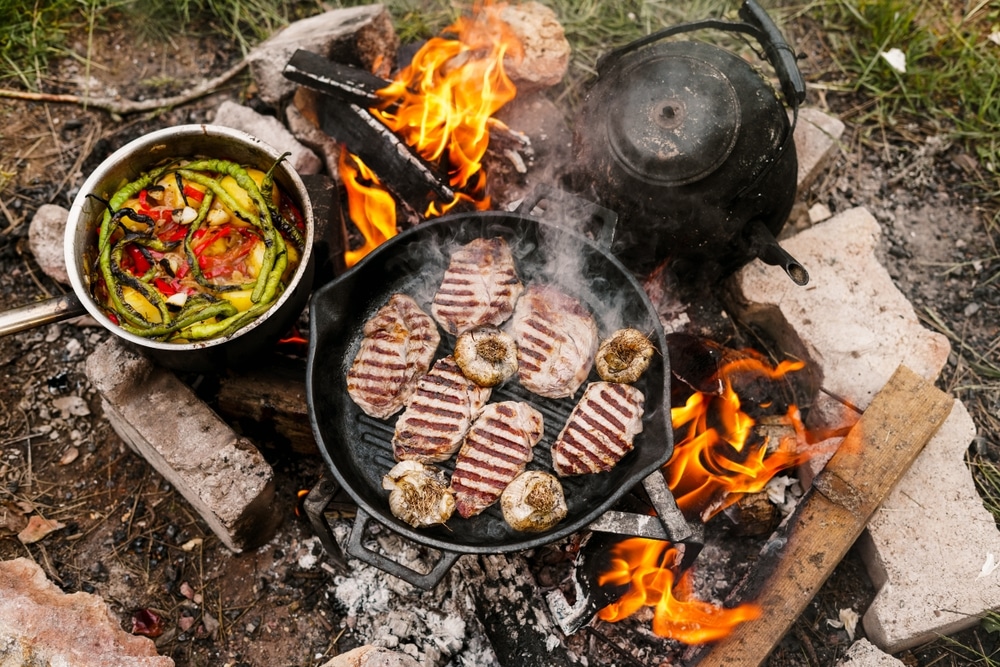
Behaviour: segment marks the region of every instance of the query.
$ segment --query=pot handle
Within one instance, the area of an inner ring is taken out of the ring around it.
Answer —
[[[360,505],[357,509],[355,522],[347,546],[347,552],[367,564],[374,566],[423,590],[432,590],[440,581],[462,554],[441,549],[439,560],[428,573],[421,573],[364,546],[363,541],[364,529],[372,518]]]
[[[60,321],[84,314],[88,312],[74,292],[58,296],[9,310],[0,313],[0,336],[8,335],[46,324]]]
[[[668,37],[688,32],[709,29],[746,34],[757,40],[764,49],[771,65],[777,73],[786,102],[795,110],[805,101],[806,93],[805,81],[796,63],[796,56],[769,15],[755,0],[744,0],[739,10],[739,15],[743,22],[738,22],[712,18],[699,20],[668,27],[645,36],[607,53],[598,60],[597,66],[598,74],[602,74],[623,56],[639,48]]]
[[[609,252],[614,241],[618,218],[617,213],[600,205],[549,185],[538,185],[527,195],[517,207],[514,212],[520,215],[528,216],[535,207],[543,200],[548,200],[566,207],[570,206],[580,210],[583,214],[599,221],[600,227],[597,233],[596,242],[605,250]]]

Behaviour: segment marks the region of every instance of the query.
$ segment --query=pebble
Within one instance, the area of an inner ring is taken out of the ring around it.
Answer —
[[[970,303],[964,308],[963,313],[966,317],[970,317],[976,314],[980,310],[981,306],[975,302]]]

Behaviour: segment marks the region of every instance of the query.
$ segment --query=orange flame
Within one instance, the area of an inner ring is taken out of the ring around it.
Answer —
[[[381,243],[396,234],[396,224],[395,203],[391,195],[379,184],[373,172],[358,158],[345,151],[341,151],[339,159],[339,172],[347,190],[349,215],[358,227],[365,239],[364,245],[358,249],[345,251],[345,264],[351,267]]]
[[[775,445],[767,438],[753,439],[755,420],[742,411],[740,398],[733,388],[732,378],[739,373],[749,373],[771,380],[781,380],[787,373],[803,369],[805,363],[785,361],[773,368],[755,355],[725,363],[718,373],[723,387],[721,397],[696,392],[691,395],[684,406],[671,409],[674,432],[686,428],[686,434],[676,446],[672,457],[663,469],[669,486],[681,510],[686,513],[699,513],[704,521],[737,501],[742,495],[762,491],[770,479],[780,471],[799,465],[809,458],[810,453],[800,446],[809,440],[798,408],[792,405],[780,421],[791,428],[794,436]]]
[[[810,432],[805,429],[798,409],[792,405],[779,421],[790,429],[790,434],[774,447],[766,438],[754,440],[755,420],[742,410],[740,398],[733,387],[734,378],[763,378],[777,382],[788,373],[805,368],[802,362],[783,362],[774,368],[756,353],[745,352],[723,364],[714,380],[719,380],[723,389],[719,396],[694,391],[683,406],[672,409],[672,421],[675,432],[686,429],[663,473],[679,507],[686,514],[696,514],[704,521],[731,504],[744,494],[762,490],[776,473],[804,462],[810,454],[804,445],[835,435],[843,435],[849,427]],[[677,583],[678,551],[663,541],[633,538],[616,545],[612,553],[612,568],[598,579],[598,584],[629,585],[629,589],[618,602],[607,606],[598,614],[604,621],[619,621],[647,606],[654,608],[653,631],[658,635],[690,644],[711,642],[727,636],[737,624],[759,617],[761,609],[749,603],[729,610],[691,598],[690,572],[686,572]]]
[[[604,608],[598,614],[603,621],[616,622],[628,617],[646,606],[652,607],[654,614],[652,628],[655,634],[689,644],[699,644],[715,641],[728,635],[737,624],[757,618],[761,612],[759,607],[749,604],[728,609],[691,598],[690,570],[677,581],[672,566],[678,559],[678,551],[665,542],[640,538],[631,538],[616,545],[612,552],[611,570],[598,577],[598,585],[631,585],[629,590],[619,601]]]
[[[377,92],[382,101],[372,112],[422,157],[448,173],[449,185],[460,191],[452,202],[429,202],[424,212],[425,217],[440,216],[462,200],[482,211],[490,206],[489,198],[484,195],[486,180],[481,164],[489,142],[489,129],[493,114],[515,97],[516,89],[504,69],[504,58],[520,59],[523,54],[520,42],[499,15],[505,5],[488,3],[476,9],[473,17],[462,17],[442,32],[450,37],[436,37],[428,41],[415,55],[411,64],[399,72],[391,84]],[[392,199],[375,177],[367,177],[370,185],[353,193],[354,197],[378,199],[377,203],[357,203],[351,207],[350,216],[366,239],[364,247],[351,252],[345,263],[350,266],[383,241],[396,234],[396,210],[384,204]],[[350,194],[358,181],[342,178]],[[381,240],[374,232],[381,231]]]

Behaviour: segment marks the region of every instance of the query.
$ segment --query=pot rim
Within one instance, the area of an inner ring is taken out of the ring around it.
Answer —
[[[216,145],[232,145],[236,152],[245,154],[257,160],[256,168],[270,166],[283,155],[271,145],[248,133],[221,125],[203,124],[188,124],[155,130],[129,142],[108,156],[85,180],[71,206],[64,236],[64,251],[67,270],[72,288],[88,313],[105,328],[120,337],[144,348],[167,351],[201,350],[217,346],[242,336],[257,328],[287,303],[311,266],[315,232],[314,214],[308,191],[296,170],[284,159],[275,170],[275,179],[297,200],[305,225],[305,240],[297,268],[281,295],[264,313],[231,334],[196,342],[178,343],[153,340],[130,333],[112,321],[92,298],[88,285],[89,278],[82,260],[88,233],[95,228],[106,207],[91,196],[101,197],[112,194],[124,181],[130,181],[168,157],[218,157]],[[180,154],[170,151],[171,146],[188,142],[198,143],[199,139],[204,141],[207,150],[179,150]]]

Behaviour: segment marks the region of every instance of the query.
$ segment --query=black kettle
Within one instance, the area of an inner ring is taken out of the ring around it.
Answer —
[[[704,281],[726,276],[754,258],[783,267],[795,283],[804,285],[809,273],[775,241],[795,201],[797,177],[797,160],[793,134],[798,105],[805,100],[805,85],[793,53],[769,16],[754,0],[745,0],[739,10],[740,22],[709,19],[669,27],[607,53],[598,63],[598,76],[588,89],[574,134],[575,171],[569,182],[587,183],[588,195],[620,215],[612,252],[637,274],[648,271],[666,260],[680,279]],[[663,41],[666,37],[704,29],[715,29],[749,35],[761,45],[780,83],[784,105],[770,83],[756,68],[730,51],[702,41]]]

